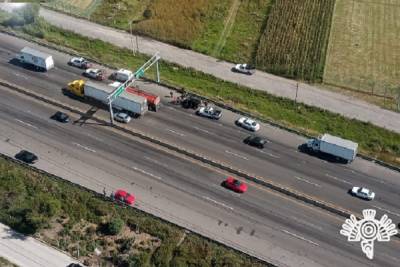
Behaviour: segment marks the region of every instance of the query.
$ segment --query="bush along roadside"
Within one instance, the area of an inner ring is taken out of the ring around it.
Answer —
[[[79,248],[79,259],[89,266],[100,264],[94,253],[95,248],[101,251],[101,266],[112,264],[116,266],[246,266],[272,266],[235,251],[192,233],[187,233],[184,229],[133,208],[128,208],[109,201],[102,196],[54,176],[48,175],[17,163],[5,157],[0,157],[0,221],[23,233],[32,235],[77,257]]]
[[[210,75],[188,68],[184,68],[178,65],[162,61],[160,65],[162,82],[166,85],[185,89],[185,91],[195,93],[211,100],[251,114],[263,120],[270,121],[286,127],[292,128],[303,134],[314,136],[325,133],[341,136],[359,143],[360,152],[370,157],[400,166],[400,134],[374,125],[345,117],[328,111],[298,103],[288,99],[274,96],[265,92],[254,90],[229,82],[218,79]],[[33,36],[39,41],[43,41],[74,50],[76,53],[106,64],[112,67],[118,68],[122,67],[131,69],[135,69],[142,65],[149,57],[141,54],[133,55],[129,49],[123,49],[96,39],[94,40],[50,25],[39,18],[33,23],[12,28],[20,33],[24,32]],[[146,77],[155,77],[154,69],[149,69]]]

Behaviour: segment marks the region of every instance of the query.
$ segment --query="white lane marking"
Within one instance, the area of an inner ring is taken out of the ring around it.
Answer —
[[[227,205],[221,202],[219,202],[206,196],[203,196],[204,199],[209,200],[209,201],[222,206],[231,210],[235,209],[234,208]]]
[[[321,187],[321,185],[311,182],[301,177],[295,176],[296,179],[315,186],[317,187]]]
[[[134,166],[131,167],[131,168],[146,175],[150,176],[159,180],[162,180],[162,178],[158,176],[153,174],[141,169]]]
[[[374,207],[378,209],[386,212],[393,215],[398,216],[400,217],[400,214],[398,213],[393,212],[384,208],[378,206],[372,205]]]
[[[184,136],[186,135],[175,131],[171,129],[167,129],[167,131],[171,132],[183,137]]]
[[[39,128],[31,124],[18,119],[15,119],[16,121],[27,126],[31,127],[35,129],[37,129]]]
[[[280,157],[271,153],[260,150],[258,150],[259,152],[267,155],[274,158],[278,158],[276,159],[280,158]]]
[[[347,184],[351,184],[351,183],[347,181],[336,177],[329,174],[325,174],[325,176],[326,176],[333,179]]]
[[[90,148],[85,146],[78,143],[73,142],[72,144],[76,145],[76,146],[84,149],[91,152],[95,153],[96,151]]]
[[[248,158],[244,156],[238,154],[230,151],[229,150],[225,150],[225,152],[234,156],[241,158],[245,160],[248,160]]]
[[[26,80],[29,78],[25,76],[27,75],[23,75],[16,72],[14,72],[14,75],[20,78],[22,78]]]
[[[290,232],[286,230],[280,230],[283,232],[299,239],[307,242],[316,246],[319,246],[319,244],[303,237],[296,234]]]
[[[206,132],[204,133],[212,134],[210,132],[204,129],[200,128],[196,126],[193,127],[193,128],[199,131]]]

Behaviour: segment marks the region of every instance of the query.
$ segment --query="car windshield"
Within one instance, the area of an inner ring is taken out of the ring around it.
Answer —
[[[236,180],[232,183],[236,186],[240,186],[241,184],[242,183],[238,180]]]

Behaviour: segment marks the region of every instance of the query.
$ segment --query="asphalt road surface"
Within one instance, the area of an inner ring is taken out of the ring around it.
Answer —
[[[76,261],[69,256],[36,240],[33,238],[22,235],[14,231],[7,226],[0,223],[0,255],[20,267],[41,267],[45,266],[64,267]]]
[[[230,72],[234,64],[226,62],[189,50],[182,49],[147,38],[138,37],[139,52],[152,55],[159,50],[164,60],[176,63],[186,67],[190,67],[215,76],[221,79],[237,83],[252,88],[269,92],[275,95],[294,99],[296,95],[296,81],[283,78],[259,71],[250,76]],[[400,114],[395,112],[389,111],[368,103],[355,99],[355,98],[320,89],[317,87],[302,83],[299,83],[299,89],[297,95],[297,101],[341,114],[347,117],[354,118],[396,131],[400,133]],[[118,46],[131,49],[133,43],[129,34],[118,30],[103,26],[84,20],[72,17],[42,8],[41,7],[40,13],[48,22],[62,28],[76,32],[82,35],[112,43]]]
[[[400,262],[398,257],[399,241],[394,239],[389,243],[376,243],[376,255],[372,262],[362,254],[358,243],[349,243],[339,232],[343,219],[270,191],[250,182],[247,194],[239,195],[222,188],[220,184],[227,174],[221,172],[163,150],[144,141],[120,134],[114,130],[91,121],[81,123],[78,117],[72,116],[72,123],[62,124],[48,118],[57,110],[45,104],[14,93],[0,86],[0,152],[13,156],[21,149],[27,149],[36,153],[39,158],[38,167],[100,192],[105,186],[108,192],[123,188],[137,196],[137,207],[151,212],[225,243],[282,266],[398,266]]]
[[[270,126],[263,124],[259,134],[265,137],[270,141],[264,150],[249,147],[241,141],[251,133],[234,125],[233,121],[239,116],[227,111],[223,111],[223,116],[220,122],[198,117],[190,110],[185,110],[169,103],[168,90],[149,83],[139,83],[139,87],[155,92],[162,96],[164,105],[158,113],[149,112],[142,118],[131,122],[130,126],[135,129],[219,161],[257,176],[293,189],[358,214],[365,208],[372,208],[378,210],[378,214],[387,213],[395,222],[400,222],[400,210],[398,193],[400,189],[400,174],[359,158],[350,165],[334,163],[312,156],[298,152],[297,146],[304,143],[305,139]],[[65,87],[68,82],[81,77],[82,70],[65,65],[69,58],[63,54],[48,50],[42,47],[40,50],[53,54],[57,67],[46,73],[33,72],[20,66],[12,60],[15,53],[28,43],[22,40],[1,34],[2,40],[0,47],[0,78],[17,84],[72,105],[88,110],[92,106],[68,97],[61,93],[61,88]],[[351,196],[346,192],[353,186],[364,186],[376,192],[376,199],[370,203]],[[97,113],[108,117],[106,110],[99,110]]]

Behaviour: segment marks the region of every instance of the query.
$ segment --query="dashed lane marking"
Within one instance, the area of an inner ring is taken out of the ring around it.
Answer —
[[[295,176],[296,179],[300,181],[302,181],[309,184],[313,185],[317,187],[321,187],[322,186],[316,183],[310,182],[310,181],[305,179],[301,177]]]
[[[31,124],[18,119],[15,119],[16,121],[22,124],[30,127],[36,129],[37,129],[39,128]]]
[[[245,160],[248,160],[248,158],[242,155],[232,152],[228,150],[225,150],[226,153],[230,154],[239,158],[241,158]]]
[[[142,169],[138,168],[134,166],[130,167],[136,171],[140,172],[146,175],[150,176],[159,180],[163,180],[162,179],[161,177],[148,172]]]
[[[303,237],[293,233],[286,230],[280,230],[283,232],[299,239],[307,242],[316,246],[319,246],[319,244]]]
[[[78,143],[73,142],[72,144],[73,144],[78,147],[82,148],[88,151],[95,153],[96,151],[86,146],[82,145]]]
[[[325,174],[325,176],[326,176],[333,179],[347,184],[351,184],[351,183],[347,181],[336,177],[329,174]]]
[[[203,196],[203,198],[209,201],[222,206],[231,210],[234,210],[234,208],[223,203],[210,198],[207,196]]]
[[[186,135],[185,134],[177,132],[177,131],[171,129],[167,129],[167,131],[171,132],[178,135],[182,137]]]

